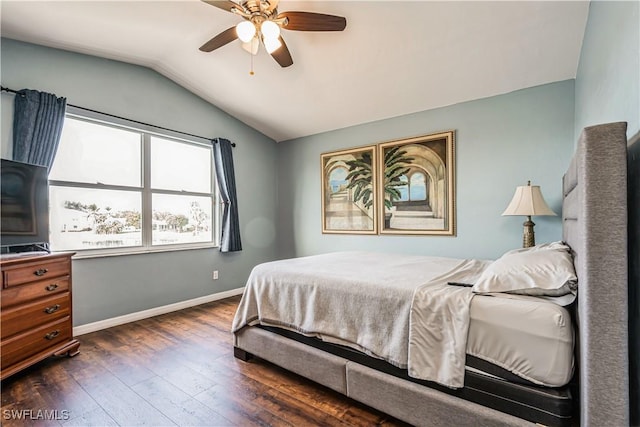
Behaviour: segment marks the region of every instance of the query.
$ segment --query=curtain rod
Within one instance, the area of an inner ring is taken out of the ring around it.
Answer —
[[[101,114],[106,116],[118,119],[127,121],[133,123],[151,127],[176,133],[184,135],[198,138],[210,141],[214,143],[218,143],[215,139],[204,137],[197,135],[164,127],[151,124],[115,115],[75,105],[71,104],[67,104],[68,106],[90,112],[95,113]],[[19,91],[2,86],[0,86],[1,91],[11,93],[16,95],[19,94]],[[236,147],[236,143],[231,142],[232,147]]]

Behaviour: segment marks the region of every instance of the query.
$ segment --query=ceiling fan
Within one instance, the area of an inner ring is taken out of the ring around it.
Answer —
[[[281,67],[287,67],[293,64],[293,60],[285,42],[280,33],[281,29],[300,31],[343,31],[346,26],[346,18],[338,16],[308,12],[286,12],[278,13],[277,9],[279,0],[245,0],[239,3],[229,0],[202,0],[203,2],[240,16],[245,21],[220,33],[204,44],[199,49],[204,52],[210,52],[223,46],[239,38],[243,43],[243,48],[253,55],[257,54],[261,41],[267,51]]]

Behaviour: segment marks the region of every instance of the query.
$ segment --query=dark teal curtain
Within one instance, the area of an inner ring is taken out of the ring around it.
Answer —
[[[13,143],[13,160],[39,165],[51,168],[59,142],[64,120],[66,108],[66,98],[60,98],[55,95],[34,90],[22,89],[16,93],[14,104]]]
[[[238,213],[238,206],[232,149],[232,145],[230,141],[222,138],[213,139],[213,152],[217,181],[224,207],[221,228],[221,239],[220,252],[233,252],[242,250]]]

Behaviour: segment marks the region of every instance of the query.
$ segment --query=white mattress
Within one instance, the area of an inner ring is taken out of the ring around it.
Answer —
[[[467,354],[474,356],[499,366],[536,384],[554,387],[559,387],[568,383],[573,373],[574,363],[573,351],[574,345],[574,336],[570,314],[566,309],[554,303],[531,297],[503,295],[492,296],[475,296],[470,307],[470,324],[467,345]]]
[[[407,368],[412,305],[415,290],[448,272],[463,261],[454,259],[359,252],[347,252],[320,255],[265,263],[255,267],[251,274],[233,323],[234,332],[245,326],[259,324],[283,328],[353,348],[402,368]],[[466,353],[501,367],[520,377],[540,385],[559,387],[567,384],[573,375],[573,333],[569,311],[559,305],[541,298],[503,294],[496,296],[476,295],[471,301]]]

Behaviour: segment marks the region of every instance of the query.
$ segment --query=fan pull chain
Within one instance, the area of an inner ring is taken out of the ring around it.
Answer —
[[[249,74],[252,76],[254,75],[253,64],[253,59],[254,55],[250,53],[251,60],[250,60],[251,65]]]

